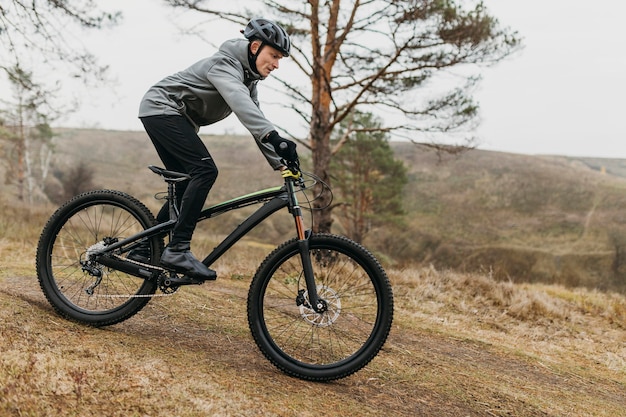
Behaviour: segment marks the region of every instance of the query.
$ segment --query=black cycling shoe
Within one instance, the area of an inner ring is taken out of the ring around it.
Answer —
[[[166,247],[161,257],[161,265],[169,269],[172,269],[177,272],[182,273],[191,278],[203,280],[215,280],[217,277],[217,273],[196,259],[192,254],[190,250],[190,246],[188,242],[183,242]]]
[[[127,259],[142,263],[149,263],[150,259],[150,245],[148,241],[143,241],[135,248],[129,251],[127,255]]]

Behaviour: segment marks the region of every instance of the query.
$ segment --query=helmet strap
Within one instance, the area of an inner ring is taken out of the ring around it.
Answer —
[[[256,64],[257,59],[262,49],[266,44],[265,42],[258,38],[249,43],[252,45],[252,42],[256,41],[260,41],[260,43],[256,53],[252,53],[252,52],[249,46],[248,54],[248,58],[250,66],[255,73],[259,74]]]

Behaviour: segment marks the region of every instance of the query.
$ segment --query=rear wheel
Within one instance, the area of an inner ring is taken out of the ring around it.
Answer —
[[[345,377],[361,369],[375,357],[385,342],[391,328],[393,312],[393,298],[391,286],[383,269],[373,255],[360,245],[344,237],[323,234],[312,236],[309,241],[311,257],[318,295],[326,306],[324,313],[317,313],[309,304],[297,239],[288,241],[273,251],[260,266],[251,284],[248,299],[248,320],[253,337],[260,349],[271,362],[286,373],[299,378],[317,381],[326,381]]]
[[[154,225],[156,221],[147,207],[132,196],[118,191],[103,190],[88,192],[75,197],[66,203],[53,214],[42,231],[37,250],[36,265],[39,283],[46,297],[58,313],[69,319],[96,326],[108,325],[120,322],[134,315],[146,305],[157,288],[157,282],[127,274],[90,261],[90,253],[118,240],[122,240]],[[141,259],[142,263],[157,265],[163,248],[162,238],[153,237],[145,242],[142,249],[145,256]],[[128,256],[123,247],[117,256],[123,257]]]

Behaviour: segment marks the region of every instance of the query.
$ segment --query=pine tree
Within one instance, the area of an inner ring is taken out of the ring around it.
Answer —
[[[386,134],[379,130],[380,122],[368,113],[356,113],[350,120],[342,125],[338,137],[334,142],[343,141],[343,145],[335,155],[331,164],[331,169],[335,191],[339,194],[340,202],[337,208],[337,219],[349,237],[358,242],[362,242],[372,227],[386,223],[399,221],[404,213],[402,203],[403,189],[407,182],[407,170],[403,163],[395,158]]]

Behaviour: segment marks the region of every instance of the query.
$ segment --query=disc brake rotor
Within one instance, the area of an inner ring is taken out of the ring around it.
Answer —
[[[308,299],[308,294],[305,290],[304,294],[303,294],[305,301],[299,305],[299,310],[303,319],[313,325],[321,327],[326,327],[331,325],[339,318],[341,311],[341,300],[339,296],[332,288],[325,286],[319,286],[317,290],[319,298],[325,301],[327,307],[323,313],[317,313],[311,306]]]

